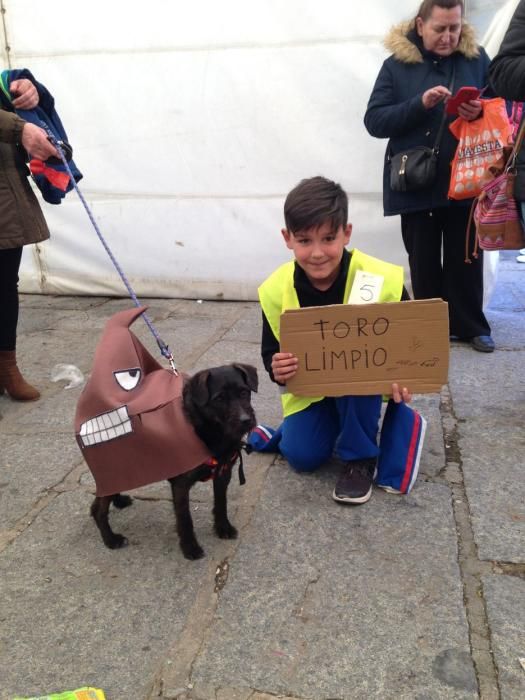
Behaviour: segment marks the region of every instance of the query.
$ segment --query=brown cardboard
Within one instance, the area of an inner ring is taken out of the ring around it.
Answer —
[[[281,352],[290,352],[298,357],[299,367],[295,376],[287,382],[287,389],[296,395],[313,397],[324,396],[391,394],[391,383],[395,382],[415,393],[438,392],[447,381],[449,356],[448,304],[439,299],[355,305],[346,304],[305,308],[285,311],[280,318]]]

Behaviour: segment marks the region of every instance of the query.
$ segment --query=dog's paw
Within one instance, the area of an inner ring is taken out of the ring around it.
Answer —
[[[106,546],[111,549],[119,549],[124,547],[128,545],[128,541],[127,538],[119,534],[114,534],[109,540],[105,541]]]
[[[181,549],[183,554],[186,559],[191,560],[196,560],[202,558],[204,555],[204,551],[196,541],[195,543],[185,544],[181,544]]]
[[[236,539],[238,535],[238,532],[236,528],[228,522],[215,525],[215,530],[218,537],[222,539]]]
[[[112,497],[112,502],[115,507],[119,509],[122,509],[132,505],[132,498],[127,495],[117,494]]]

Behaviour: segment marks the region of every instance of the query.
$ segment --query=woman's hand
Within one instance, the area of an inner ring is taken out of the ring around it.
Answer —
[[[22,144],[28,153],[33,157],[43,161],[47,160],[51,156],[58,156],[57,150],[49,141],[45,130],[31,123],[27,122],[23,125],[21,140]]]
[[[422,102],[425,109],[431,109],[451,95],[450,90],[444,86],[441,85],[431,88],[423,93],[422,98]]]
[[[297,357],[290,353],[284,353],[280,352],[274,354],[272,358],[272,370],[275,381],[280,384],[284,384],[295,375],[298,367],[298,361]]]
[[[471,101],[465,102],[458,106],[458,115],[463,119],[467,121],[471,121],[477,119],[480,115],[482,111],[482,104],[481,100],[469,100]]]
[[[36,88],[30,80],[26,79],[20,79],[11,82],[9,87],[10,91],[14,97],[12,101],[13,106],[17,109],[23,109],[30,110],[37,106],[39,101],[39,96]]]
[[[400,402],[409,403],[412,399],[412,395],[406,387],[403,387],[401,392],[397,383],[392,383],[392,397],[395,403],[402,403]]]

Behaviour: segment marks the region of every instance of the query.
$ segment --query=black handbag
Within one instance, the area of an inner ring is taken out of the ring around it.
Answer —
[[[390,186],[392,190],[397,192],[416,191],[429,188],[433,184],[436,179],[437,171],[437,162],[439,150],[435,146],[434,148],[424,147],[419,147],[401,152],[395,155],[390,157]]]
[[[441,122],[433,148],[422,146],[402,151],[394,155],[388,155],[390,166],[390,188],[394,191],[399,192],[416,191],[429,188],[434,184],[437,174],[437,165],[441,140],[447,116],[444,109]],[[453,65],[452,75],[449,89],[452,94],[455,80],[455,66]]]

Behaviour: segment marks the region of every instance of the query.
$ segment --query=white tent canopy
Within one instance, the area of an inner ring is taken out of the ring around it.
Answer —
[[[280,241],[283,201],[287,192],[302,178],[322,174],[341,182],[350,195],[350,218],[354,225],[352,244],[394,262],[406,263],[397,217],[383,219],[381,189],[384,142],[368,136],[362,121],[369,94],[385,53],[380,41],[391,25],[413,16],[418,2],[375,0],[366,3],[337,0],[250,0],[198,0],[190,5],[176,0],[125,1],[78,3],[61,0],[37,3],[26,0],[4,0],[5,34],[2,48],[4,65],[28,68],[55,96],[57,108],[74,148],[74,159],[85,177],[79,184],[106,239],[139,296],[254,299],[258,283],[289,254]],[[71,192],[60,206],[42,204],[53,239],[26,252],[21,273],[21,291],[73,294],[126,294],[125,289],[99,241],[76,194]],[[468,2],[468,19],[483,31],[501,2]]]

